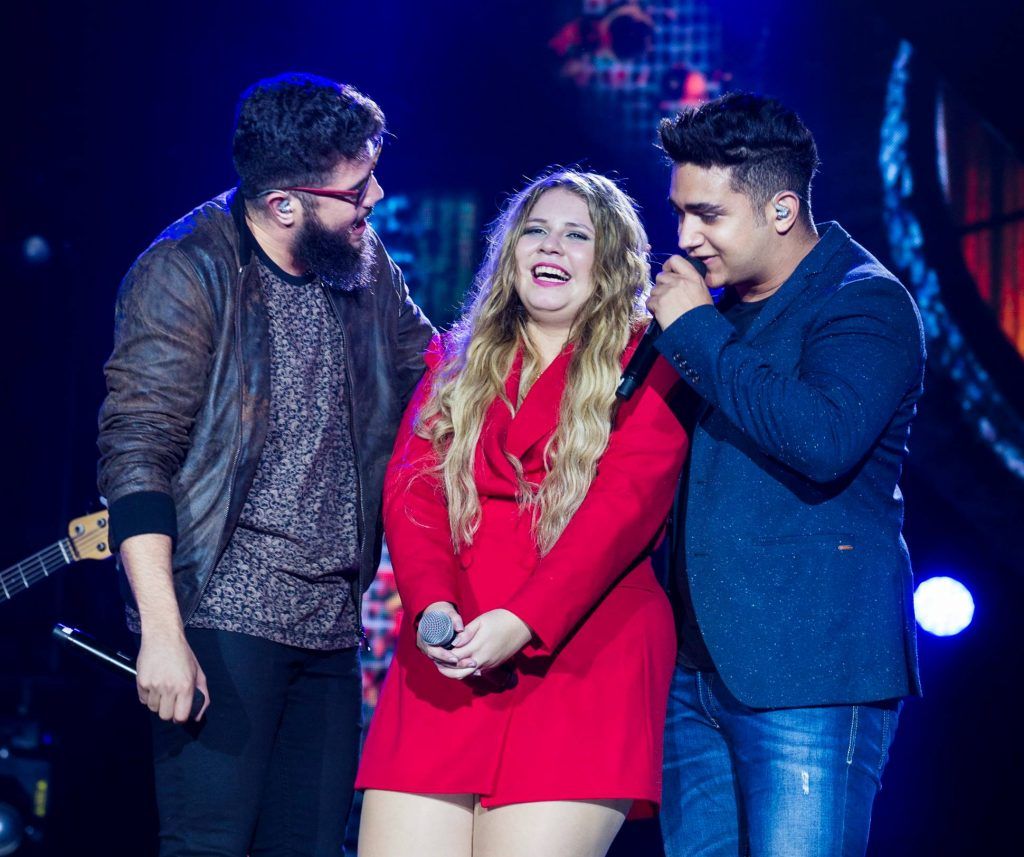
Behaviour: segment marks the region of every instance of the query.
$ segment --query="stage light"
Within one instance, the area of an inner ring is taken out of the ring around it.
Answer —
[[[599,25],[605,27],[607,34],[605,39],[617,59],[621,61],[636,61],[648,54],[653,46],[654,26],[650,14],[636,5],[626,3],[616,7],[606,15]]]
[[[29,236],[25,239],[22,245],[22,251],[24,260],[28,263],[34,265],[41,265],[49,262],[52,256],[52,249],[50,243],[42,236],[37,234]]]
[[[958,634],[971,624],[975,610],[975,603],[969,590],[960,582],[950,577],[938,576],[923,581],[918,585],[914,597],[914,605],[918,623],[924,630],[936,636],[952,636]]]
[[[0,802],[0,856],[12,854],[21,846],[24,836],[24,824],[20,813],[10,804]]]

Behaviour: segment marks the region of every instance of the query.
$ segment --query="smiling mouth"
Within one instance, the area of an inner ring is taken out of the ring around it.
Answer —
[[[554,266],[542,264],[537,264],[530,270],[535,280],[546,283],[557,284],[568,282],[571,277],[567,272],[560,268]]]

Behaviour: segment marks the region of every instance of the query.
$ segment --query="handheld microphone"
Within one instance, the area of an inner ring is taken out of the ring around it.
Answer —
[[[106,666],[135,678],[137,673],[134,661],[124,653],[107,648],[90,635],[78,629],[58,623],[51,629],[54,637],[74,647],[77,651],[90,655]],[[189,717],[195,721],[205,702],[205,695],[196,687]]]
[[[654,344],[662,331],[656,319],[652,319],[634,353],[627,364],[615,394],[620,401],[628,401],[646,377],[658,356],[658,352]],[[693,266],[702,279],[707,276],[707,267],[701,260],[690,256],[683,256]]]
[[[449,650],[453,648],[452,642],[456,633],[451,617],[446,613],[438,611],[426,611],[420,619],[419,632],[421,638],[427,645],[438,646]],[[476,675],[466,680],[476,680],[483,689],[494,691],[502,691],[516,686],[518,677],[512,664],[507,663],[493,669],[482,670]]]
[[[420,620],[419,627],[420,636],[424,643],[431,646],[437,646],[447,649],[452,649],[452,641],[456,635],[452,620],[448,614],[440,611],[429,611],[424,613]]]

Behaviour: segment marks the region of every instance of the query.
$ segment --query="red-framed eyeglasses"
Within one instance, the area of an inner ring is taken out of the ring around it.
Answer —
[[[269,189],[262,192],[258,195],[260,196],[275,192],[302,192],[312,195],[345,201],[357,208],[361,207],[373,177],[379,154],[379,147],[378,154],[374,157],[369,174],[355,186],[349,189],[322,188],[303,186],[290,186]]]

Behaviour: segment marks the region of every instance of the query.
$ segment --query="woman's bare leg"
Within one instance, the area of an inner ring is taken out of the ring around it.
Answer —
[[[365,792],[360,821],[358,852],[359,857],[468,857],[472,855],[475,798],[471,795],[429,795],[370,789]]]
[[[631,805],[631,800],[549,801],[508,805],[488,810],[475,805],[472,857],[604,857],[623,823]]]

